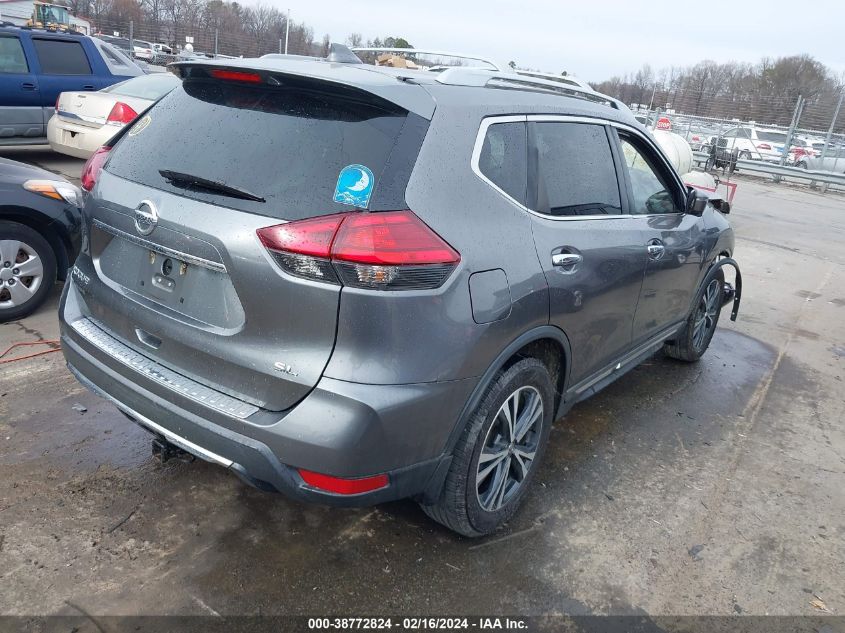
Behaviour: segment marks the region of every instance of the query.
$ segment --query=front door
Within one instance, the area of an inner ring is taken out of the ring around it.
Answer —
[[[23,44],[19,37],[12,35],[0,34],[0,139],[14,137],[38,137],[44,135],[38,79],[29,66],[24,50]]]
[[[646,272],[633,324],[633,342],[637,344],[684,320],[687,316],[705,260],[704,224],[701,217],[684,213],[685,193],[683,187],[648,141],[636,134],[620,131],[619,136],[629,189],[630,210],[643,233],[647,260]]]

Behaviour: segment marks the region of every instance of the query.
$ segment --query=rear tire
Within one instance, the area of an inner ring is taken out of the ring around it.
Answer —
[[[533,479],[545,448],[553,421],[554,393],[553,383],[545,364],[534,358],[526,358],[498,373],[488,388],[481,402],[469,418],[453,453],[453,458],[438,501],[432,505],[421,505],[426,514],[439,523],[464,536],[477,537],[493,532],[515,514]],[[509,419],[517,421],[510,425]]]
[[[0,323],[20,319],[32,313],[42,304],[51,290],[57,278],[57,266],[55,254],[46,239],[35,230],[25,225],[9,221],[0,221]]]
[[[688,318],[682,330],[674,340],[664,343],[664,352],[669,357],[687,362],[696,362],[701,358],[708,348],[716,329],[722,306],[724,279],[724,275],[720,272],[698,292],[694,308]]]

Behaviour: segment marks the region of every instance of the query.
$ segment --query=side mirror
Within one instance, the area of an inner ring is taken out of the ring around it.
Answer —
[[[708,200],[707,197],[699,193],[691,187],[688,196],[687,212],[693,215],[701,216],[706,208]]]
[[[710,201],[713,206],[719,211],[724,214],[729,214],[731,209],[731,204],[727,200],[719,199],[711,199]]]

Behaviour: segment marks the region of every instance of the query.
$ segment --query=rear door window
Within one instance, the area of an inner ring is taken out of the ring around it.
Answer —
[[[115,146],[106,168],[109,172],[132,181],[191,198],[272,217],[293,220],[352,210],[357,206],[335,201],[342,173],[359,177],[348,186],[359,192],[370,186],[372,194],[366,207],[373,211],[404,208],[404,193],[428,124],[427,120],[364,91],[286,75],[284,86],[254,86],[233,81],[188,79],[154,106]],[[263,198],[265,202],[235,198],[204,188],[166,180],[159,170],[178,172],[238,188]]]
[[[72,41],[32,38],[32,40],[43,73],[50,75],[91,75],[91,69],[86,54],[80,42]]]
[[[16,37],[0,37],[0,73],[28,73],[29,69],[20,40]]]
[[[488,127],[478,160],[479,171],[493,184],[522,205],[526,203],[527,169],[527,127],[525,122],[493,123]]]
[[[595,124],[566,122],[531,122],[530,126],[532,149],[536,153],[537,171],[537,193],[533,206],[537,212],[553,216],[614,215],[622,213],[619,183],[609,140],[604,126]]]

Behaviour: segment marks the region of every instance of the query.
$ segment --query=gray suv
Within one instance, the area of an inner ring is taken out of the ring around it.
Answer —
[[[722,276],[735,243],[723,210],[687,190],[655,143],[624,106],[589,90],[464,67],[437,74],[313,60],[278,59],[181,62],[171,67],[184,81],[91,158],[84,171],[86,238],[61,302],[62,342],[68,365],[80,381],[155,435],[154,447],[164,458],[182,451],[226,467],[251,484],[311,502],[365,506],[410,496],[432,517],[464,536],[488,534],[514,514],[537,470],[554,420],[661,348],[674,358],[695,362],[709,346],[723,305],[739,296]]]

